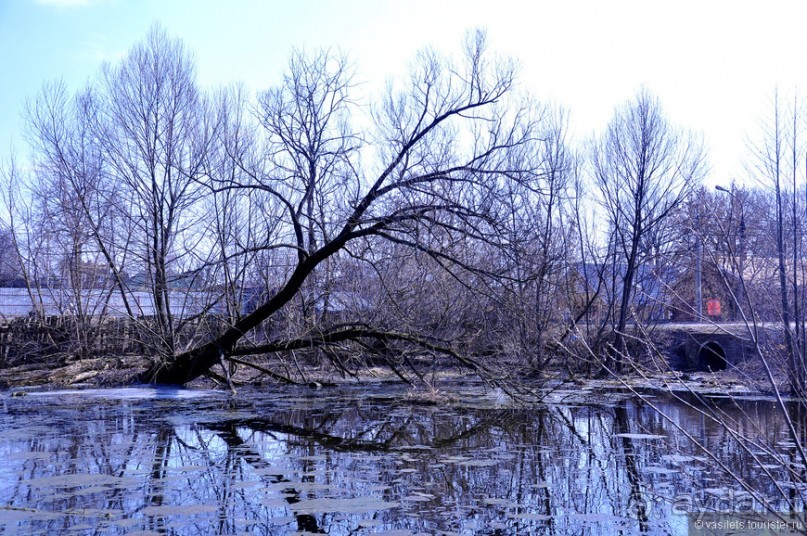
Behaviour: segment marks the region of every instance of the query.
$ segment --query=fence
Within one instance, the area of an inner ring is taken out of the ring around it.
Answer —
[[[81,310],[85,315],[118,318],[129,316],[121,293],[117,291],[101,289],[87,289],[79,291],[78,295],[68,288],[48,288],[34,289],[32,294],[25,288],[0,287],[0,319],[9,319],[39,314],[48,317],[53,316],[76,315],[79,309],[78,303],[81,302]],[[177,291],[170,291],[170,303],[173,315],[180,319],[196,315],[209,309],[216,313],[216,307],[211,308],[211,293],[200,291]],[[134,316],[149,317],[156,314],[152,295],[148,291],[126,291],[127,300]]]

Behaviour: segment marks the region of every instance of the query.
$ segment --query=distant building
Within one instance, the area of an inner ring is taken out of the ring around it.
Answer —
[[[570,289],[570,313],[574,318],[583,313],[584,307],[589,306],[584,320],[596,325],[605,322],[608,315],[615,314],[621,301],[624,275],[626,268],[623,264],[576,263],[567,277]],[[673,269],[662,269],[647,265],[639,267],[636,274],[631,297],[632,312],[635,320],[656,322],[669,320],[671,316],[670,304],[671,294],[670,281],[674,280],[676,273]]]

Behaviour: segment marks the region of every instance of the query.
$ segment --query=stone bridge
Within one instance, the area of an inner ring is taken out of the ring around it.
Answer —
[[[651,337],[659,347],[667,349],[668,363],[673,370],[692,371],[716,371],[726,369],[728,364],[735,365],[757,354],[756,347],[745,323],[668,323],[655,325],[651,329]],[[761,346],[775,342],[782,339],[782,324],[767,323],[757,325],[758,340]]]

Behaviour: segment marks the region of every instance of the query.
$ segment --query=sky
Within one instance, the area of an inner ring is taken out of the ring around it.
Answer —
[[[0,160],[5,160],[11,150],[22,156],[27,152],[21,115],[26,99],[33,97],[45,82],[62,78],[71,88],[79,88],[97,73],[102,62],[120,59],[157,21],[173,36],[182,39],[195,56],[200,85],[209,89],[239,81],[255,92],[272,86],[279,78],[293,47],[341,49],[353,60],[361,87],[373,95],[389,76],[402,75],[418,50],[428,46],[451,53],[458,51],[467,30],[486,28],[491,49],[517,59],[521,66],[520,85],[541,100],[565,107],[570,114],[570,135],[580,143],[605,128],[616,107],[631,99],[642,86],[657,95],[671,123],[701,134],[708,150],[710,171],[705,181],[710,185],[747,182],[748,143],[760,139],[763,124],[770,115],[775,90],[786,96],[800,90],[807,98],[807,32],[800,28],[807,23],[807,2],[800,0],[749,1],[745,0],[535,0],[531,1],[367,0],[0,0]]]

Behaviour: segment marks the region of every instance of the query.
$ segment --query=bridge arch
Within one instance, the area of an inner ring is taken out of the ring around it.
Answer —
[[[711,340],[700,346],[698,353],[698,370],[705,371],[718,371],[727,369],[727,362],[725,349],[716,340]]]

